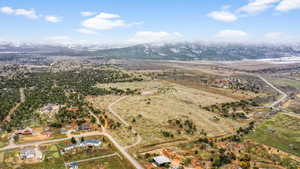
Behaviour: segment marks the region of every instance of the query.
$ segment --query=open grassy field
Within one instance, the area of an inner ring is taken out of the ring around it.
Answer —
[[[0,148],[4,147],[4,146],[8,145],[8,135],[6,134],[4,134],[0,136]]]
[[[260,143],[277,148],[281,150],[295,155],[300,156],[300,117],[297,115],[293,116],[286,114],[279,114],[267,120],[258,125],[254,133],[249,136],[249,138],[254,140]]]
[[[238,101],[230,97],[196,89],[165,81],[143,81],[145,82],[125,83],[117,83],[101,85],[97,87],[115,87],[123,89],[129,88],[132,89],[140,89],[143,94],[130,96],[119,102],[113,106],[114,111],[120,114],[125,120],[129,122],[136,131],[140,134],[143,139],[142,144],[151,144],[160,142],[171,141],[175,139],[185,138],[188,139],[199,136],[203,132],[210,136],[224,135],[233,132],[244,124],[227,118],[219,118],[219,120],[213,120],[217,114],[203,110],[200,106],[206,106],[219,103]],[[196,126],[196,132],[192,135],[187,133],[183,130],[170,125],[168,120],[175,120],[190,121]],[[129,139],[125,132],[112,131],[113,135],[118,135],[120,139],[124,138]],[[172,133],[174,137],[167,137],[163,135],[162,131],[166,131]],[[94,105],[101,107],[102,103],[96,104],[104,98],[99,99],[94,99]]]
[[[281,87],[290,86],[296,88],[299,92],[300,90],[300,82],[295,80],[293,80],[282,78],[278,78],[266,77],[267,80],[273,84],[275,84],[275,86]]]
[[[102,167],[102,168],[113,169],[132,169],[132,167],[126,160],[122,159],[119,156],[115,155],[117,156],[109,157],[105,158],[96,160],[88,161],[79,163],[79,169],[98,169]]]

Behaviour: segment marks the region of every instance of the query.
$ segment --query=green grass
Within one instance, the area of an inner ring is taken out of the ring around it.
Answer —
[[[6,137],[0,137],[0,148],[4,147],[8,145],[8,138]]]
[[[63,161],[59,159],[55,159],[53,160],[46,160],[41,163],[32,164],[28,164],[22,165],[22,169],[65,169],[65,167]]]
[[[85,162],[79,163],[79,168],[82,169],[98,169],[100,165],[104,166],[104,168],[111,169],[132,169],[133,167],[126,161],[119,158],[121,157],[115,156],[112,157],[101,159]]]
[[[63,157],[66,162],[70,162],[85,159],[106,155],[114,153],[111,149],[107,148],[106,148],[100,147],[102,148],[90,150],[86,148],[77,148],[73,150],[71,150],[67,152],[63,155]]]
[[[291,117],[291,116],[284,114],[278,114],[271,118],[266,120],[257,126],[254,133],[248,136],[248,138],[252,139],[260,143],[277,148],[281,150],[295,155],[300,156],[300,119],[295,117]],[[288,145],[293,145],[294,148],[292,148]]]
[[[282,87],[287,86],[295,87],[296,89],[300,90],[300,82],[295,80],[293,80],[282,78],[273,78],[267,77],[266,79],[276,86]]]

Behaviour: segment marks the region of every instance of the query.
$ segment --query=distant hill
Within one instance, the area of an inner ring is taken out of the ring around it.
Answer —
[[[21,44],[17,45],[9,43],[0,44],[0,60],[4,60],[18,58],[44,58],[48,58],[52,56],[89,57],[111,59],[144,59],[167,60],[201,60],[222,61],[226,61],[248,59],[258,59],[275,58],[295,56],[300,56],[300,45],[282,45],[260,44],[248,44],[212,43],[208,44],[202,43],[167,43],[158,45],[156,44],[147,44],[124,47],[111,47],[109,48],[101,46],[94,46],[69,45],[64,46],[54,45],[49,45]]]
[[[98,50],[90,53],[91,55],[95,55],[99,56],[112,58],[117,59],[150,59],[173,60],[204,60],[223,61],[249,59],[277,58],[291,56],[300,56],[300,48],[296,46],[286,45],[260,45],[238,44],[212,44],[190,43],[176,43],[174,44],[152,45],[151,44],[141,45],[132,46],[123,48],[117,48]]]

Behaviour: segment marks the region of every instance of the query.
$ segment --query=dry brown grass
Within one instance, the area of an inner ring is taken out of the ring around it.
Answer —
[[[133,127],[141,136],[143,138],[142,145],[167,141],[182,138],[186,138],[190,139],[198,137],[202,129],[210,136],[215,136],[227,134],[236,131],[234,130],[244,124],[228,119],[222,118],[218,121],[214,121],[214,117],[218,115],[207,111],[200,108],[199,105],[204,106],[220,103],[237,101],[238,100],[226,96],[208,92],[193,88],[189,88],[181,85],[164,81],[143,81],[145,82],[123,83],[117,83],[101,85],[97,87],[115,87],[123,89],[129,88],[132,89],[139,89],[143,91],[154,91],[152,94],[131,96],[121,101],[113,106],[113,109],[120,114],[120,116],[130,123]],[[197,127],[197,132],[193,135],[185,134],[187,133],[176,134],[178,130],[168,124],[168,120],[173,119],[191,119]],[[118,96],[101,96],[91,99],[94,101],[94,105],[105,108],[112,102],[118,98]],[[111,133],[119,139],[128,141],[122,141],[123,144],[128,144],[133,141],[128,135],[129,131],[120,131],[112,130]],[[175,138],[167,138],[162,135],[162,131],[168,131],[174,134]],[[136,118],[136,122],[132,121]]]

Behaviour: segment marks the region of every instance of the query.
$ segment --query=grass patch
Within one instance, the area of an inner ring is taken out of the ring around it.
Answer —
[[[121,157],[115,156],[111,157],[107,157],[109,158],[100,159],[86,162],[79,163],[79,168],[82,169],[96,169],[100,168],[100,166],[104,168],[111,169],[132,169],[133,167],[126,161],[119,158]]]
[[[248,136],[248,138],[252,139],[260,143],[277,148],[281,150],[295,155],[300,156],[300,119],[286,114],[279,114],[269,119],[268,119],[263,122],[257,126],[254,133]]]
[[[4,135],[0,137],[0,148],[4,147],[8,145],[8,140],[9,142],[7,135]]]

